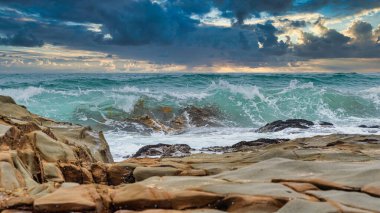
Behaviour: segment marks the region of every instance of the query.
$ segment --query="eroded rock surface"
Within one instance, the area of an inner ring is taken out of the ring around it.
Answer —
[[[57,122],[34,115],[21,106],[15,104],[11,98],[0,96],[0,209],[4,212],[132,212],[161,213],[172,212],[214,213],[221,212],[349,212],[380,212],[380,135],[331,135],[297,139],[288,141],[281,139],[260,139],[255,141],[241,142],[230,147],[234,151],[222,154],[194,154],[180,158],[146,158],[142,157],[158,151],[172,153],[179,150],[163,144],[144,148],[140,153],[140,158],[131,158],[121,162],[113,163],[107,144],[101,132],[96,132],[87,127]],[[184,152],[188,152],[189,147],[183,146]]]

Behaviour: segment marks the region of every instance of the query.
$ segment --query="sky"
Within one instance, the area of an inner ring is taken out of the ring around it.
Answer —
[[[380,0],[187,0],[32,0],[0,0],[0,72],[12,73],[37,72],[380,72]]]

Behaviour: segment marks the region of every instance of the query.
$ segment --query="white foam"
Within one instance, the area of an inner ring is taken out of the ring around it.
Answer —
[[[317,125],[317,126],[307,130],[293,129],[287,129],[283,131],[271,133],[257,133],[251,128],[194,128],[184,134],[176,135],[166,135],[162,133],[156,133],[150,136],[146,136],[135,133],[120,132],[110,131],[105,133],[105,136],[110,145],[111,152],[116,162],[117,161],[122,161],[124,156],[131,155],[137,152],[138,149],[146,145],[161,143],[170,144],[187,144],[191,147],[197,150],[205,147],[216,146],[229,146],[241,141],[250,141],[262,138],[284,138],[291,139],[316,136],[317,135],[327,135],[335,133],[348,134],[375,134],[380,135],[380,130],[345,126],[339,126],[331,128],[323,127]]]
[[[28,102],[28,100],[34,96],[38,95],[46,91],[44,88],[38,87],[33,87],[31,86],[26,88],[10,89],[0,89],[0,94],[3,95],[10,96],[16,100],[16,101],[27,102]]]

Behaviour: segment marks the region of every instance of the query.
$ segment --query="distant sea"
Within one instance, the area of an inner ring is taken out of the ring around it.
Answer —
[[[123,156],[132,154],[144,145],[160,143],[185,143],[196,149],[209,146],[220,146],[231,145],[243,140],[253,140],[259,138],[293,138],[336,133],[380,134],[380,129],[359,128],[358,125],[380,125],[380,74],[337,73],[333,74],[136,74],[0,74],[0,94],[11,96],[20,104],[27,106],[30,111],[49,118],[91,126],[96,129],[104,131],[115,160],[121,160]],[[145,109],[154,117],[158,107],[169,107],[176,113],[189,106],[206,107],[212,106],[222,114],[218,127],[199,127],[189,126],[187,130],[181,134],[167,134],[160,132],[147,133],[141,130],[141,125],[129,122],[127,118],[132,116],[136,103],[143,103]],[[327,121],[336,125],[331,128],[314,127],[307,130],[290,129],[275,133],[255,133],[255,129],[276,119],[302,118],[313,121]]]

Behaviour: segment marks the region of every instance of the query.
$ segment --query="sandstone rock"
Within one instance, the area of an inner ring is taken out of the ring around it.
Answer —
[[[307,129],[314,125],[314,123],[310,121],[302,119],[288,119],[290,120],[281,121],[283,120],[278,120],[271,123],[266,124],[265,126],[258,129],[257,132],[261,133],[270,132],[275,132],[283,130],[289,128],[294,128]]]
[[[3,188],[9,190],[14,190],[18,188],[23,187],[25,186],[25,182],[19,171],[15,169],[13,165],[11,163],[3,161],[0,161],[0,188]]]
[[[279,210],[276,212],[281,213],[293,213],[298,212],[302,209],[302,212],[313,213],[335,213],[340,212],[339,209],[327,202],[317,202],[309,201],[301,199],[296,199],[289,202],[283,207]]]
[[[134,168],[129,167],[122,164],[112,164],[114,165],[109,165],[107,169],[107,174],[108,184],[111,185],[119,185],[123,183],[131,183],[135,182],[135,177],[134,179],[133,172]]]
[[[133,172],[133,176],[134,176],[136,181],[141,181],[154,176],[175,176],[180,174],[181,172],[182,171],[171,167],[137,167]]]
[[[233,195],[229,195],[220,202],[219,207],[220,208],[224,209],[229,212],[276,212],[288,201],[284,200],[280,200],[271,197],[259,196]]]
[[[365,210],[369,211],[378,212],[380,208],[380,199],[378,198],[373,197],[363,193],[355,192],[350,192],[333,190],[330,190],[326,191],[308,191],[308,193],[321,199],[332,202],[340,203],[349,207]]]
[[[43,159],[47,160],[49,162],[54,162],[61,161],[65,162],[76,161],[77,158],[75,157],[74,153],[71,148],[67,145],[59,142],[50,137],[41,131],[37,131],[32,133],[34,137],[36,147],[41,154]]]
[[[87,211],[91,211],[102,212],[103,208],[103,204],[101,198],[97,192],[94,186],[88,185],[81,185],[81,186],[66,188],[61,188],[50,194],[41,197],[35,200],[33,206],[35,211],[40,212],[56,212]]]
[[[164,157],[181,157],[190,155],[190,151],[191,149],[189,145],[185,144],[176,144],[172,145],[166,144],[157,144],[153,145],[147,145],[139,149],[133,156],[134,158],[139,157],[155,157],[159,156]]]
[[[65,180],[63,175],[61,171],[55,163],[43,163],[43,172],[44,180],[47,181],[60,182],[64,182]]]
[[[112,200],[116,209],[124,209],[139,210],[152,208],[173,209],[201,208],[207,206],[211,206],[222,197],[214,194],[196,191],[167,191],[159,188],[153,187],[147,187],[140,184],[134,183],[136,184],[127,185],[120,188],[115,191],[111,196]]]

